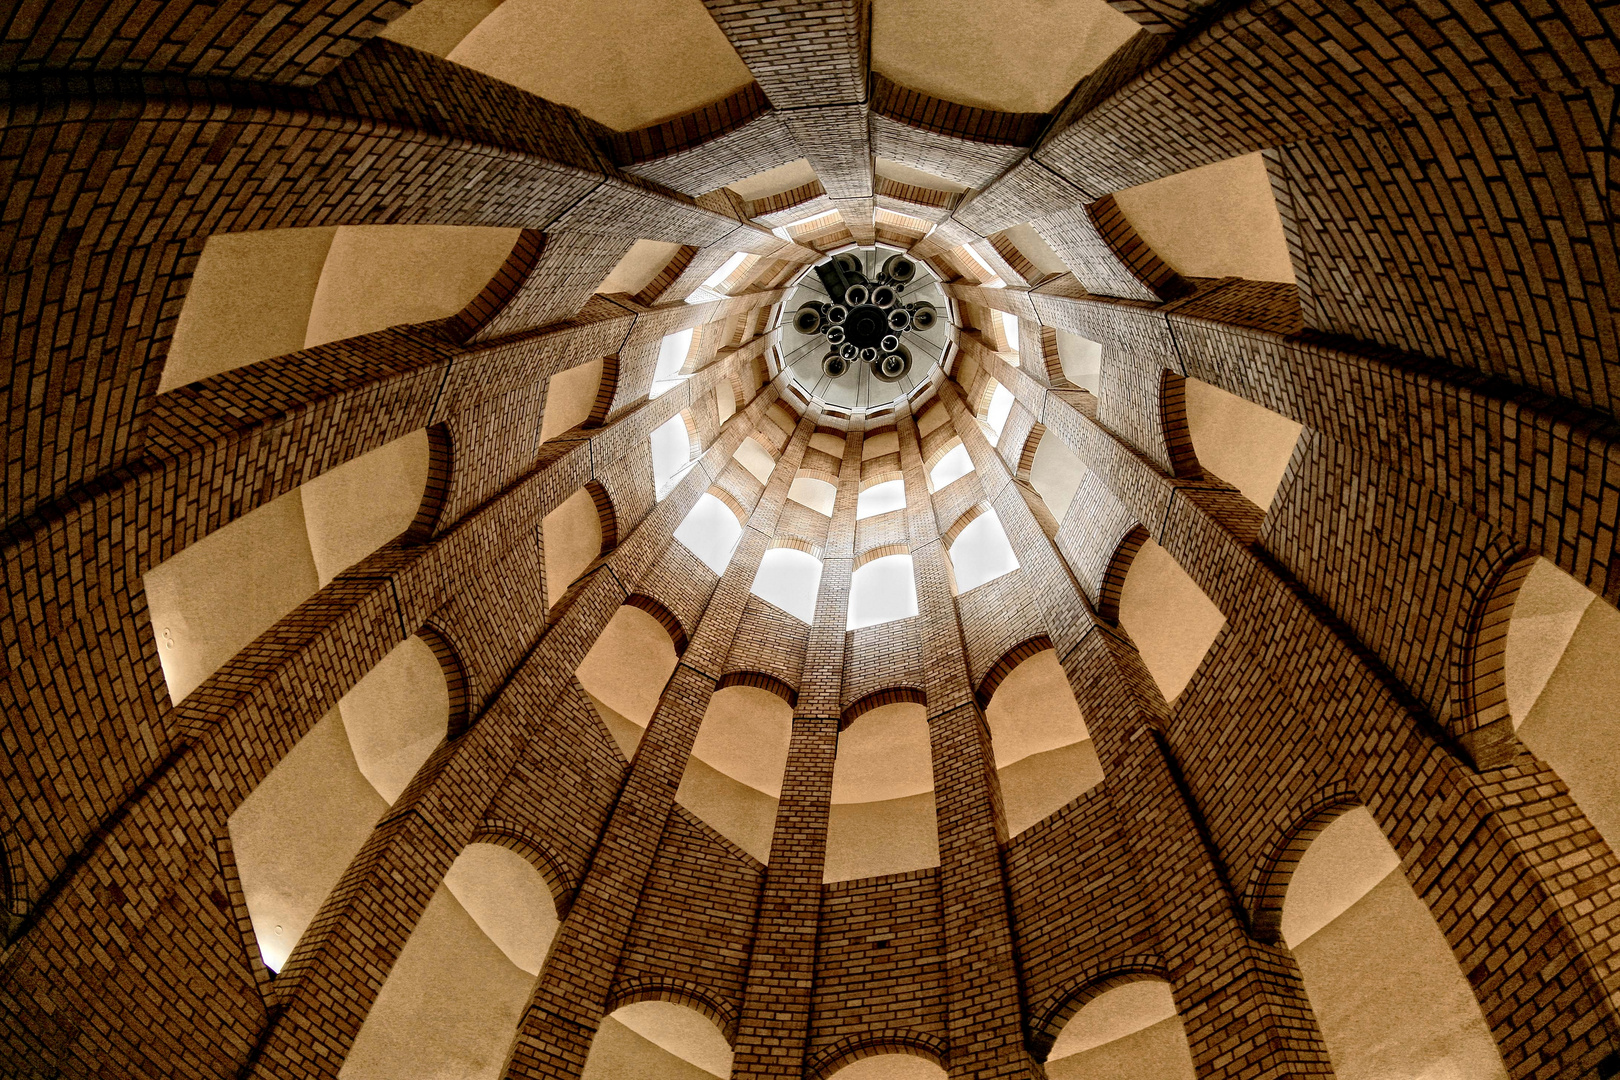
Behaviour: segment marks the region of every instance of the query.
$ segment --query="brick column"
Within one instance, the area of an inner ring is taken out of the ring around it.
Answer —
[[[754,579],[814,426],[804,419],[783,452],[679,664],[666,687],[633,760],[624,787],[583,882],[559,931],[519,1029],[505,1075],[514,1078],[571,1078],[580,1075],[601,1020],[642,893],[697,734],[733,640]],[[741,468],[727,459],[720,468]]]
[[[802,1071],[813,1003],[818,932],[832,777],[837,748],[849,594],[852,575],[856,504],[860,485],[863,432],[851,431],[847,436],[834,509],[828,533],[814,621],[811,628],[749,972],[734,1048],[733,1078],[797,1076]]]
[[[907,523],[917,590],[934,776],[948,993],[949,1073],[954,1077],[1036,1077],[1041,1073],[1025,1047],[1017,958],[1000,855],[1005,829],[988,727],[973,693],[956,605],[946,572],[944,544],[938,532],[915,422],[908,411],[898,419],[900,453],[907,500]]]

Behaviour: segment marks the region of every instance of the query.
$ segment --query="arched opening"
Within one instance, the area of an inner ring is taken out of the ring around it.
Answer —
[[[1087,471],[1086,465],[1058,438],[1048,433],[1040,436],[1029,470],[1030,484],[1040,496],[1056,522],[1061,524]]]
[[[1002,336],[1007,345],[1006,349],[1001,351],[1004,359],[1013,366],[1019,366],[1019,322],[1018,317],[998,310],[996,316],[999,322]]]
[[[853,630],[915,616],[918,612],[917,595],[911,556],[905,552],[881,556],[857,566],[852,576],[849,612],[847,629]]]
[[[682,413],[672,417],[653,431],[649,436],[656,497],[660,502],[679,482],[696,458],[693,434],[686,416]]]
[[[1102,344],[1060,328],[1056,332],[1057,346],[1060,368],[1065,378],[1073,384],[1094,394],[1100,393],[1100,377],[1102,362]]]
[[[632,757],[678,662],[677,648],[666,625],[645,609],[628,603],[619,607],[576,670],[576,677],[627,760]]]
[[[902,509],[907,505],[903,479],[881,481],[864,488],[859,492],[857,500],[856,517],[857,521]]]
[[[1009,837],[1020,833],[1103,780],[1103,771],[1067,677],[1050,647],[1024,660],[999,682],[985,707]]]
[[[723,575],[742,534],[744,523],[730,507],[709,491],[700,498],[674,533],[674,537],[696,556],[717,575]]]
[[[1054,1043],[1044,1065],[1049,1080],[1193,1080],[1196,1074],[1190,1048],[1169,984],[1161,979],[1137,978],[1115,984],[1089,1000],[1065,1025]]]
[[[692,327],[665,336],[661,341],[649,398],[657,398],[680,383],[683,379],[681,372],[691,353],[695,332]]]
[[[748,685],[732,685],[715,691],[706,710],[676,796],[677,801],[762,863],[769,860],[772,835],[792,731],[793,709],[778,693]]]
[[[981,426],[992,445],[999,445],[999,440],[1014,403],[1012,392],[992,378],[986,390],[986,403],[983,414],[980,420]]]
[[[1146,539],[1125,573],[1119,599],[1118,620],[1136,645],[1143,662],[1167,701],[1174,701],[1188,683],[1225,623],[1225,616],[1165,549],[1151,539]]]
[[[824,516],[830,517],[834,508],[837,489],[832,483],[802,474],[796,476],[789,489],[788,498]]]
[[[1519,742],[1556,771],[1590,822],[1613,848],[1620,844],[1620,663],[1620,613],[1546,559],[1536,559],[1517,592],[1506,635],[1503,678],[1508,706]]]
[[[590,420],[598,403],[598,397],[602,390],[604,363],[600,358],[554,374],[547,380],[540,438],[542,444],[568,432]]]
[[[228,832],[245,899],[262,958],[269,969],[279,971],[293,947],[387,808],[398,798],[427,757],[447,737],[450,718],[449,692],[439,659],[422,639],[413,636],[391,651],[284,755],[228,819]]]
[[[259,361],[393,326],[446,318],[460,312],[503,267],[522,230],[507,228],[428,225],[364,225],[284,229],[215,234],[206,241],[178,318],[159,387],[160,393]]]
[[[213,531],[147,571],[142,580],[170,700],[177,705],[246,646],[349,567],[410,528],[424,505],[432,454],[425,428],[342,464]]]
[[[559,5],[538,0],[426,0],[390,23],[384,35],[431,52],[553,101],[569,105],[615,130],[630,131],[678,116],[725,97],[750,83],[749,72],[717,26],[697,4],[628,0],[613,4],[610,18],[596,5]]]
[[[1196,379],[1184,379],[1185,417],[1198,464],[1237,488],[1263,511],[1270,507],[1302,431],[1302,425],[1254,403]]]
[[[1290,877],[1281,910],[1281,934],[1294,956],[1339,1080],[1365,1080],[1390,1076],[1450,1076],[1506,1079],[1502,1060],[1470,986],[1432,915],[1407,882],[1398,856],[1365,808],[1355,808],[1339,815],[1309,844]]]
[[[765,552],[751,587],[752,594],[774,605],[806,624],[813,623],[822,567],[821,561],[808,553],[789,547],[775,547]]]
[[[633,296],[637,295],[665,270],[680,251],[682,246],[677,243],[638,238],[597,288],[598,293],[608,295],[623,294]],[[438,4],[455,0],[423,0],[412,12]],[[460,0],[464,2],[480,3],[493,7],[489,0]],[[403,19],[391,24],[390,29],[400,23]]]
[[[550,887],[532,864],[511,849],[487,843],[472,843],[457,857],[407,940],[358,1033],[339,1074],[346,1080],[392,1080],[407,1076],[499,1077],[559,922]]]
[[[929,472],[929,485],[931,493],[940,491],[958,479],[974,471],[972,460],[964,444],[958,439],[946,453],[942,455]]]
[[[940,1065],[927,1058],[915,1055],[888,1053],[860,1058],[846,1065],[829,1075],[829,1080],[835,1077],[839,1080],[945,1080],[947,1073]]]
[[[1296,279],[1263,155],[1257,152],[1232,158],[1113,193],[1116,203],[1142,240],[1174,270],[1188,277],[1241,277],[1256,280],[1292,283]]]
[[[944,405],[936,400],[933,404],[923,411],[917,420],[919,438],[925,438],[934,431],[949,421],[949,414]]]
[[[925,706],[900,701],[865,711],[840,732],[834,767],[823,881],[830,882],[897,873],[939,865],[938,837],[934,803],[932,757]]]
[[[1018,569],[1019,564],[994,509],[985,506],[949,540],[948,556],[952,568],[956,593],[962,594]]]
[[[776,465],[776,458],[755,438],[745,436],[732,456],[750,474],[762,484],[768,483]]]
[[[582,487],[543,518],[542,525],[542,540],[546,578],[546,600],[548,607],[555,605],[568,589],[591,565],[603,553],[605,534],[598,494],[589,487]]]
[[[732,1049],[725,1035],[711,1019],[696,1010],[667,1001],[652,1000],[623,1005],[603,1019],[594,1038],[580,1080],[622,1080],[633,1077],[655,1080],[728,1080],[731,1074]]]

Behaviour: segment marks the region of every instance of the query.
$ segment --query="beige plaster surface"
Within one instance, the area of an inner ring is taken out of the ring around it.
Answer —
[[[1429,1080],[1505,1080],[1507,1074],[1481,1011],[1453,954],[1429,912],[1397,868],[1341,915],[1293,949],[1338,1080],[1383,1080],[1392,1076]]]
[[[596,291],[603,294],[623,293],[633,295],[640,292],[666,267],[679,251],[681,244],[638,238],[601,284]]]
[[[1003,768],[1025,757],[1088,739],[1089,735],[1067,678],[1053,650],[1048,649],[1026,659],[999,684],[985,711],[992,737],[996,767]]]
[[[898,183],[927,189],[955,194],[967,191],[967,186],[950,179],[898,161],[878,156],[874,160],[875,175]]]
[[[732,1050],[723,1033],[706,1017],[695,1010],[674,1003],[652,1000],[625,1005],[612,1014],[612,1018],[671,1054],[716,1076],[729,1077],[732,1065]]]
[[[590,490],[581,488],[545,516],[542,522],[542,534],[547,582],[547,606],[556,604],[574,581],[578,579],[601,553],[603,536],[600,514]]]
[[[584,688],[610,710],[641,728],[647,726],[677,662],[674,646],[667,631],[655,618],[638,608],[621,606],[600,635],[576,673]]]
[[[905,1054],[885,1054],[860,1059],[844,1067],[832,1075],[841,1080],[943,1080],[947,1075],[945,1071],[932,1061],[918,1056]]]
[[[1095,394],[1100,392],[1100,374],[1102,363],[1102,345],[1060,328],[1056,332],[1060,367],[1065,377],[1074,384]]]
[[[1365,807],[1354,807],[1334,819],[1310,844],[1289,879],[1282,912],[1281,929],[1283,940],[1294,948],[1341,915],[1401,866],[1399,857]]]
[[[795,432],[798,422],[798,417],[778,401],[767,408],[765,415],[782,433],[784,443]]]
[[[788,491],[788,498],[821,514],[830,517],[836,503],[836,488],[827,482],[810,476],[796,476]]]
[[[871,67],[904,86],[967,105],[1012,112],[1046,112],[1057,106],[1081,79],[1139,31],[1138,24],[1100,0],[1003,0],[994,4],[963,0],[875,0],[872,12]]]
[[[816,432],[811,435],[809,446],[828,454],[838,461],[842,461],[845,450],[845,439],[825,432]]]
[[[536,867],[516,851],[495,844],[473,843],[464,848],[446,873],[443,884],[486,936],[516,968],[537,977],[560,923],[549,887]]]
[[[542,443],[564,434],[589,418],[595,406],[602,381],[603,361],[598,359],[568,369],[551,376],[548,381],[540,437]]]
[[[645,727],[635,724],[586,691],[586,696],[626,761],[631,761],[645,732]]]
[[[1515,728],[1523,724],[1543,692],[1570,643],[1595,595],[1547,559],[1537,558],[1521,586],[1512,609],[1505,646],[1504,667],[1504,688]]]
[[[721,1074],[709,1072],[664,1049],[617,1020],[615,1015],[604,1017],[592,1042],[580,1080],[710,1080]]]
[[[715,400],[718,423],[723,425],[737,410],[735,389],[727,382],[721,382],[712,393]]]
[[[694,756],[689,759],[676,795],[676,801],[722,835],[762,863],[768,863],[778,803],[778,798],[739,781]]]
[[[1183,1026],[1179,1017],[1173,1016],[1113,1040],[1069,1056],[1048,1059],[1045,1067],[1048,1080],[1194,1080],[1196,1073]]]
[[[427,225],[368,225],[340,227],[333,236],[308,316],[304,348],[395,326],[444,318],[459,312],[481,291],[506,260],[521,230],[506,228]]]
[[[501,1076],[535,980],[508,959],[446,887],[437,890],[400,953],[358,1033],[339,1074],[342,1080],[403,1080],[408,1077],[438,1080],[491,1080]]]
[[[442,667],[430,648],[414,634],[384,656],[337,704],[358,770],[388,804],[396,802],[420,767],[448,734],[449,696]]]
[[[637,129],[681,115],[726,96],[752,82],[752,76],[699,0],[506,0],[450,51],[448,58],[555,102],[575,107],[589,117],[617,130]]]
[[[830,809],[823,883],[905,872],[939,865],[938,835],[934,797],[932,791],[897,799],[854,803],[834,803]]]
[[[886,431],[866,439],[862,443],[862,461],[884,456],[890,454],[898,453],[898,434],[894,431]]]
[[[308,542],[300,493],[294,490],[216,530],[147,571],[143,579],[153,631],[171,702],[177,704],[249,643],[316,591],[320,585]]]
[[[1169,553],[1150,538],[1138,553],[1124,581],[1119,608],[1119,623],[1135,642],[1145,665],[1167,701],[1173,701],[1187,684],[1225,622],[1224,616]]]
[[[501,4],[501,0],[420,0],[413,7],[387,25],[378,36],[445,58],[464,37]]]
[[[744,200],[757,201],[803,186],[819,179],[813,168],[805,157],[776,166],[727,186]]]
[[[902,798],[933,790],[931,747],[925,707],[912,703],[894,703],[865,712],[839,734],[830,798],[834,804],[867,802]]]
[[[1048,1055],[1048,1068],[1056,1060],[1110,1043],[1169,1019],[1179,1019],[1170,984],[1162,979],[1145,978],[1123,983],[1106,990],[1085,1004],[1062,1028]]]
[[[1204,382],[1190,378],[1185,380],[1186,414],[1190,436],[1200,465],[1239,490],[1264,511],[1270,508],[1303,427],[1286,417]]]
[[[943,405],[937,402],[925,409],[917,419],[919,438],[924,438],[949,420],[948,412]]]
[[[335,228],[323,227],[215,234],[206,241],[178,318],[160,380],[160,393],[249,364],[303,349],[310,312]]]
[[[1114,200],[1141,237],[1169,266],[1186,276],[1209,277],[1236,276],[1257,280],[1293,283],[1295,279],[1285,237],[1262,156],[1258,151],[1116,192]]]
[[[693,745],[692,754],[722,773],[774,799],[780,797],[782,779],[788,757],[792,728],[793,710],[780,696],[765,690],[748,686],[734,686],[719,690],[712,697]]]
[[[1517,733],[1524,745],[1554,768],[1566,784],[1579,807],[1612,847],[1620,846],[1620,612],[1602,600],[1588,604],[1555,667]],[[1513,654],[1510,629],[1510,673]],[[1517,604],[1513,622],[1518,623]]]
[[[1043,437],[1038,445],[1030,470],[1030,482],[1056,520],[1061,523],[1087,470],[1083,462],[1056,437],[1048,438]]]
[[[1032,226],[1026,223],[1014,226],[1004,231],[1003,236],[1027,259],[1039,270],[1048,274],[1062,274],[1068,271],[1068,267]]]
[[[421,507],[429,470],[429,440],[425,429],[418,430],[344,463],[304,483],[297,491],[302,503],[308,542],[321,588],[335,577],[408,529]]]
[[[743,438],[733,456],[747,471],[763,484],[767,482],[775,466],[775,458],[759,444],[757,440],[750,438]]]
[[[1015,836],[1046,818],[1085,791],[1102,782],[1104,775],[1092,741],[1084,739],[1075,743],[1029,755],[997,770],[1009,837]]]
[[[279,970],[320,906],[358,852],[387,805],[356,767],[339,711],[333,709],[311,728],[228,818],[228,831],[249,914],[264,962],[273,970]]]

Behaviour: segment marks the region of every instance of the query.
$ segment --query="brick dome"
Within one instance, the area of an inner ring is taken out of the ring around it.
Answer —
[[[1602,6],[1047,0],[88,0],[5,6],[6,332],[4,832],[0,832],[0,1073],[10,1077],[473,1078],[1196,1080],[1611,1077],[1620,1074],[1620,663],[1620,342],[1612,169],[1618,36]],[[838,392],[798,366],[797,289],[843,253],[914,259],[939,315],[928,353],[889,393]]]

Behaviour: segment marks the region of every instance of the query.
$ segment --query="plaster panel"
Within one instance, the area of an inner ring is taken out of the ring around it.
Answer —
[[[1130,635],[1166,701],[1174,701],[1195,672],[1225,622],[1226,618],[1169,553],[1151,538],[1139,550],[1124,581],[1119,602],[1119,623]]]
[[[1188,428],[1200,466],[1234,486],[1262,510],[1268,509],[1282,480],[1303,426],[1266,408],[1191,377],[1184,382]]]
[[[405,531],[420,510],[428,477],[430,459],[428,434],[422,428],[309,480],[299,488],[309,546],[321,588],[341,573]]]
[[[418,637],[412,636],[390,651],[337,703],[358,769],[382,798],[390,804],[396,801],[423,762],[447,736],[450,704],[443,669],[431,649]]]
[[[1294,270],[1264,161],[1259,152],[1232,158],[1114,193],[1116,202],[1143,241],[1177,272],[1190,277],[1236,276],[1256,280],[1293,283]]]
[[[577,670],[577,676],[587,691],[615,713],[641,728],[647,726],[677,662],[674,646],[665,627],[645,611],[627,605],[620,607],[598,637]]]

